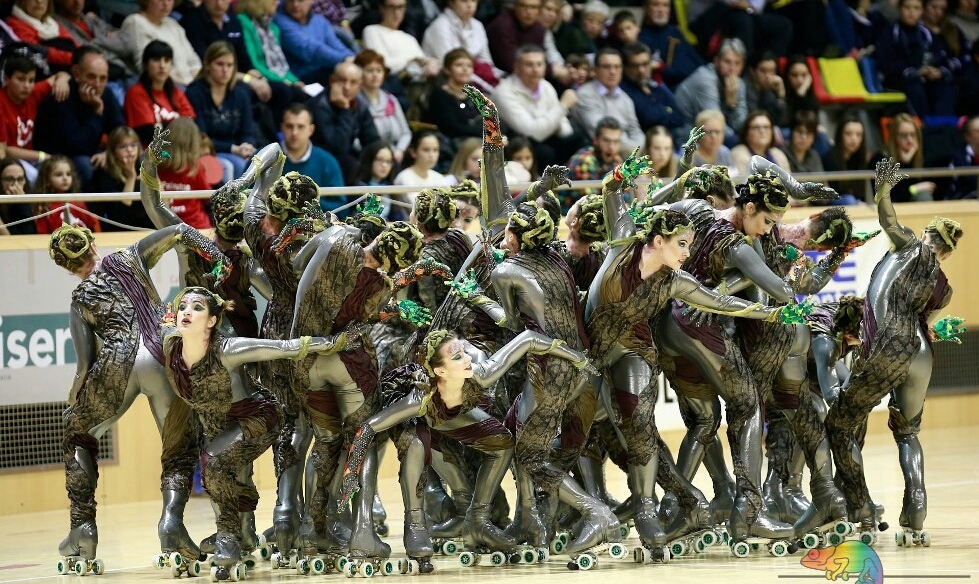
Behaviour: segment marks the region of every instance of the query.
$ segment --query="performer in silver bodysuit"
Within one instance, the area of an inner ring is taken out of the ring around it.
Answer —
[[[79,556],[92,561],[98,542],[95,493],[98,477],[98,440],[128,409],[140,393],[146,395],[163,442],[161,486],[164,506],[158,529],[163,553],[176,552],[189,559],[197,559],[200,551],[187,532],[182,520],[196,460],[197,432],[188,409],[171,391],[163,369],[163,355],[159,335],[159,321],[164,309],[147,271],[169,250],[180,243],[196,250],[216,266],[216,272],[223,277],[228,260],[206,237],[183,223],[154,232],[130,247],[102,258],[96,248],[90,230],[64,225],[51,235],[49,253],[55,263],[83,279],[72,293],[70,327],[77,358],[77,367],[65,414],[66,429],[63,444],[67,490],[70,502],[71,530],[59,548],[63,556]]]
[[[872,409],[884,395],[892,392],[890,425],[897,441],[906,489],[899,524],[912,532],[913,539],[919,540],[927,510],[922,451],[917,437],[926,393],[931,375],[933,356],[928,322],[934,313],[949,303],[952,291],[940,264],[956,249],[963,232],[957,222],[938,217],[927,226],[919,239],[909,228],[899,224],[890,196],[891,188],[907,176],[898,173],[900,166],[891,158],[878,163],[875,191],[879,222],[894,247],[874,269],[864,305],[861,353],[825,421],[837,466],[838,484],[846,497],[851,519],[872,530],[876,527],[877,512],[867,488],[857,435]]]

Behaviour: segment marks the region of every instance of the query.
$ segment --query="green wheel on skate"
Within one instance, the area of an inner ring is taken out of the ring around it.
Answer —
[[[735,556],[739,558],[743,558],[748,556],[751,550],[751,546],[746,542],[740,541],[735,543],[732,547],[732,552]]]
[[[614,559],[621,559],[627,556],[629,551],[627,547],[620,543],[612,543],[609,547],[609,555]]]
[[[807,533],[802,539],[802,543],[804,548],[809,549],[814,549],[819,547],[820,542],[820,538],[818,534],[812,533]]]
[[[687,548],[685,542],[681,541],[676,541],[670,545],[670,551],[673,556],[682,556],[686,554]]]

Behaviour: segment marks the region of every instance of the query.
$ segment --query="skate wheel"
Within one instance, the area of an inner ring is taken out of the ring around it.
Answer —
[[[908,543],[909,545],[907,534],[902,529],[898,529],[894,535],[895,542],[898,547],[908,547]]]
[[[348,578],[352,578],[355,574],[356,568],[355,563],[348,559],[347,563],[343,567],[343,571],[344,575]]]
[[[334,563],[334,567],[337,572],[343,572],[345,567],[348,562],[347,558],[344,556],[340,556],[335,559]]]
[[[633,559],[635,563],[645,564],[648,560],[648,555],[647,551],[645,547],[640,546],[640,547],[633,549]]]
[[[668,564],[674,558],[668,549],[664,547],[665,548],[661,548],[663,552],[663,555],[660,561],[664,564]]]
[[[59,575],[65,575],[69,573],[69,566],[67,560],[59,560],[56,565],[56,570]]]
[[[178,568],[183,565],[184,559],[179,552],[174,552],[170,557],[170,561],[171,565],[177,566]]]
[[[735,543],[732,547],[732,552],[736,557],[743,558],[748,556],[750,552],[751,548],[747,542],[740,541]]]
[[[549,551],[543,548],[539,548],[536,550],[537,556],[537,563],[546,563],[549,559]]]
[[[673,556],[681,556],[685,555],[687,551],[687,547],[684,541],[676,541],[670,545],[670,551]]]
[[[406,573],[409,575],[416,575],[420,574],[420,565],[418,561],[413,559],[409,559],[405,568]]]
[[[725,530],[723,530],[719,539],[720,543],[726,546],[730,544],[730,534]]]
[[[537,558],[537,554],[535,550],[531,549],[527,549],[522,552],[522,559],[524,563],[534,563]]]
[[[214,582],[218,581],[217,574],[218,570],[217,566],[212,566],[210,572],[211,577],[211,581]]]
[[[358,572],[362,577],[366,578],[370,578],[374,575],[375,571],[374,565],[370,562],[365,562],[359,566]]]
[[[462,566],[466,567],[470,567],[475,565],[475,554],[468,552],[462,552],[459,556],[459,560]]]
[[[697,553],[704,553],[708,547],[702,539],[698,539],[695,543],[694,548]]]
[[[389,576],[401,573],[400,561],[398,560],[387,559],[382,563],[381,570],[381,574],[384,576]]]
[[[569,540],[569,534],[566,532],[562,532],[557,535],[557,539],[558,539],[566,546]]]
[[[75,574],[79,576],[85,576],[88,572],[88,568],[87,561],[83,559],[80,559],[74,563],[74,570]]]
[[[920,535],[919,540],[920,544],[924,547],[930,547],[931,543],[931,537],[929,532],[922,531]]]
[[[310,574],[310,569],[309,562],[305,558],[299,559],[296,563],[296,568],[297,573],[304,576]]]
[[[830,533],[828,537],[828,542],[830,546],[835,546],[839,545],[845,541],[845,537],[837,533]]]
[[[612,543],[609,547],[609,555],[614,559],[622,559],[628,555],[628,548],[620,543]]]
[[[253,569],[257,563],[255,559],[250,554],[242,558],[244,565],[249,569]]]
[[[181,570],[179,566],[175,564],[171,564],[170,567],[170,572],[173,578],[179,578],[181,574]]]
[[[240,564],[236,564],[229,569],[229,579],[233,582],[239,581],[243,579],[242,569]]]
[[[92,563],[92,572],[96,575],[103,575],[105,568],[104,562],[100,559],[95,559]]]
[[[710,547],[716,543],[718,538],[714,532],[710,531],[706,531],[701,535],[699,539],[702,543],[704,548]],[[703,551],[702,549],[698,551]]]
[[[630,532],[630,528],[628,524],[624,523],[620,523],[619,528],[619,532],[622,539],[628,538]]]
[[[839,521],[834,524],[833,528],[833,532],[845,536],[853,534],[853,526],[849,522],[843,521]]]
[[[503,552],[495,551],[490,554],[490,564],[497,567],[502,566],[506,564],[506,556]]]
[[[772,555],[776,557],[782,557],[788,554],[788,547],[786,543],[782,541],[777,541],[772,543],[769,550]]]
[[[202,563],[198,560],[194,560],[188,564],[188,575],[191,577],[197,577],[201,574],[202,568]]]
[[[281,561],[281,555],[279,552],[275,552],[270,555],[272,565],[272,569],[279,569]]]
[[[566,542],[562,541],[560,537],[552,541],[550,547],[550,552],[555,555],[560,554],[564,552],[566,546]]]
[[[877,537],[875,533],[871,532],[864,532],[860,534],[860,541],[866,545],[871,546],[875,545],[877,541]]]
[[[813,533],[807,533],[802,539],[802,544],[804,548],[809,549],[814,549],[819,547],[820,539],[818,535]]]
[[[458,547],[455,541],[445,541],[442,546],[442,553],[445,555],[455,555],[458,551]]]
[[[320,558],[313,558],[309,563],[312,572],[318,575],[326,573],[326,564],[324,560]]]
[[[153,565],[158,569],[163,569],[166,565],[166,558],[161,554],[156,554],[153,559]]]
[[[583,554],[575,559],[575,563],[579,569],[584,571],[589,570],[594,566],[596,560],[595,557],[590,554]]]

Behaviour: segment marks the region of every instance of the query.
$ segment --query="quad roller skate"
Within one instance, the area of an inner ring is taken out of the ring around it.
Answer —
[[[189,577],[196,577],[201,574],[203,567],[201,562],[196,558],[192,560],[184,558],[179,552],[168,552],[164,554],[158,554],[154,557],[153,564],[158,570],[169,569],[171,574],[174,578],[178,578],[185,573]]]
[[[98,542],[98,534],[97,527],[94,521],[87,521],[71,529],[68,536],[61,543],[59,548],[62,558],[56,563],[57,574],[61,575],[73,573],[80,576],[90,573],[100,575],[104,573],[104,562],[100,559],[94,558]]]
[[[879,540],[879,532],[886,531],[889,527],[889,523],[877,520],[883,516],[883,508],[869,503],[871,511],[869,516],[865,513],[858,512],[856,515],[860,519],[851,523],[851,530],[848,538],[856,539],[871,547],[877,544]]]
[[[811,549],[827,547],[839,545],[856,532],[854,525],[845,520],[839,520],[818,526],[813,530],[803,536],[799,541],[799,546],[806,549]]]
[[[895,532],[895,542],[900,547],[910,547],[914,546],[931,547],[931,538],[929,532],[923,530],[923,523],[926,515],[927,505],[926,493],[923,489],[911,488],[906,488],[902,510],[899,517],[900,528]],[[882,515],[882,510],[877,509],[878,517]]]
[[[612,542],[610,543],[605,543],[580,551],[569,553],[570,560],[567,564],[568,570],[590,570],[597,564],[600,554],[607,552],[610,557],[617,560],[626,558],[629,554],[629,548],[620,542]],[[637,549],[646,549],[641,547]]]
[[[210,572],[212,581],[240,581],[247,578],[248,568],[241,558],[242,554],[240,544],[234,535],[223,533],[219,533],[216,538],[215,553],[211,561],[212,565]]]
[[[716,524],[716,520],[710,510],[710,506],[705,500],[701,500],[695,508],[689,511],[681,508],[665,535],[671,557],[688,555],[692,553],[704,553],[712,546],[729,544],[729,537],[727,531]]]
[[[910,547],[915,546],[930,547],[932,540],[929,532],[922,530],[915,530],[908,527],[901,527],[895,533],[895,541],[898,547]]]
[[[387,558],[381,565],[381,574],[386,575],[405,575],[432,574],[437,570],[432,560],[434,552],[433,543],[426,525],[424,512],[419,508],[406,511],[403,538],[407,559],[401,559]]]
[[[772,555],[776,557],[782,557],[788,554],[794,554],[798,549],[798,545],[791,540],[794,534],[794,526],[779,522],[770,517],[762,506],[753,523],[749,524],[744,520],[747,514],[745,509],[748,504],[747,498],[742,496],[737,498],[731,513],[728,530],[732,537],[731,550],[734,556],[740,558],[747,557],[752,551],[757,552],[764,547]]]

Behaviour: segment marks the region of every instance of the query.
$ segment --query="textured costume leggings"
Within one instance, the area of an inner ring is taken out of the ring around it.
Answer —
[[[271,431],[253,438],[245,438],[239,425],[235,423],[212,440],[201,454],[201,476],[205,489],[219,509],[217,520],[217,531],[219,535],[232,535],[241,543],[241,521],[239,513],[254,511],[258,505],[259,495],[254,485],[243,483],[238,480],[239,471],[254,461],[272,445],[276,438],[277,433]]]

